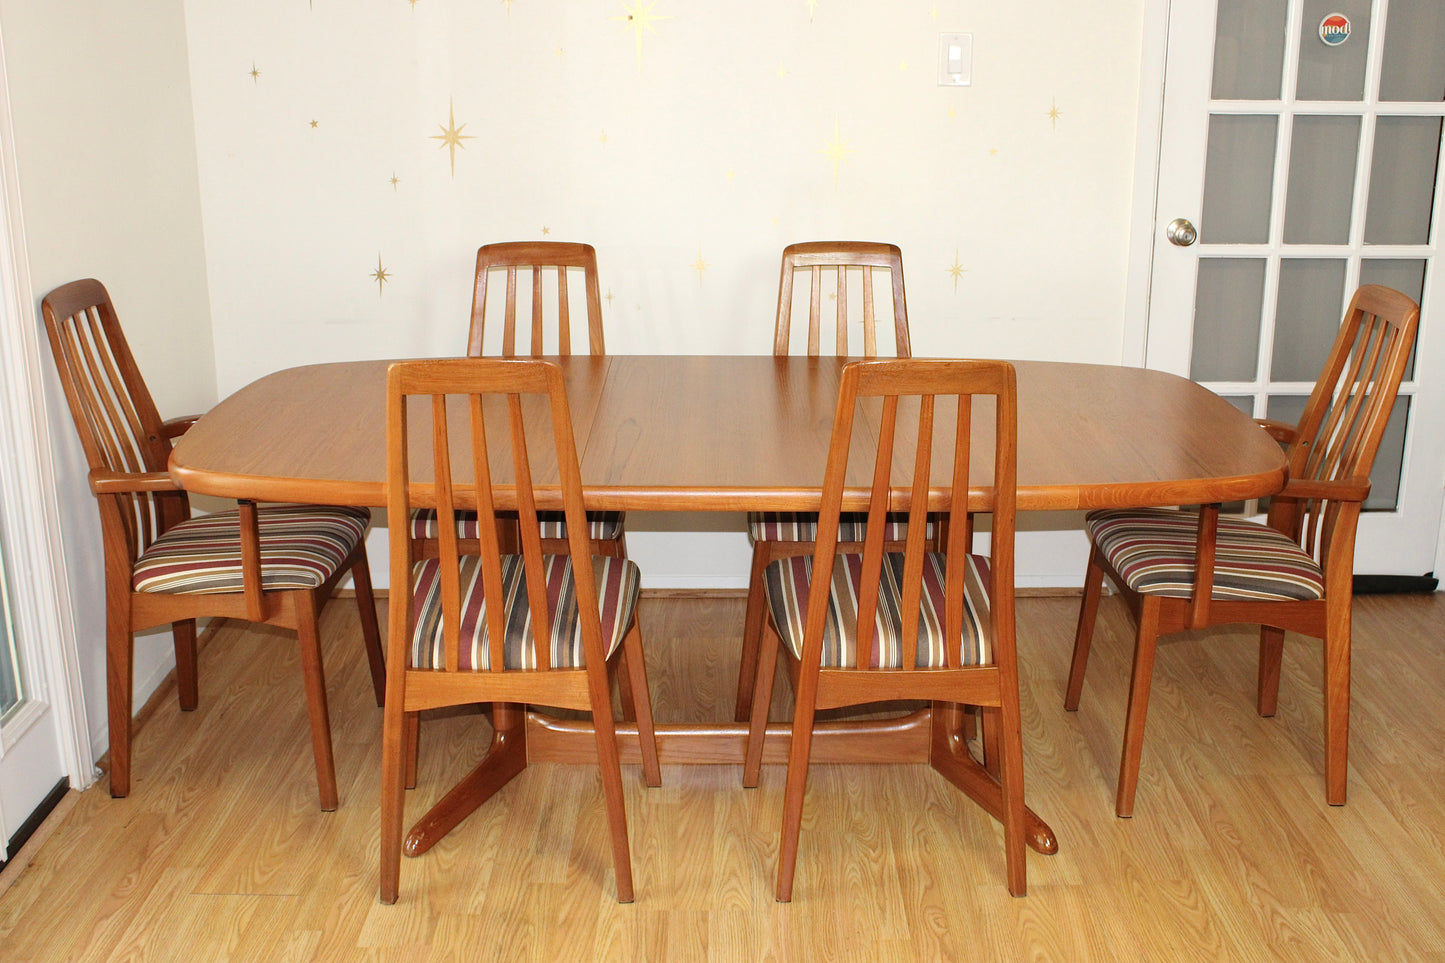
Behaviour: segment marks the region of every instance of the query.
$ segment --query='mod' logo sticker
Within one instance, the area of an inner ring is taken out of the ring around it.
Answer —
[[[1347,16],[1340,13],[1331,13],[1322,20],[1319,27],[1319,37],[1327,46],[1339,46],[1346,42],[1351,32],[1351,23]]]

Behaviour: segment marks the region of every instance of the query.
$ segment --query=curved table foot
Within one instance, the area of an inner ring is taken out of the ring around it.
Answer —
[[[406,856],[413,857],[423,854],[526,767],[525,713],[521,707],[504,707],[498,704],[493,711],[494,734],[486,756],[415,824],[404,840],[403,851]]]

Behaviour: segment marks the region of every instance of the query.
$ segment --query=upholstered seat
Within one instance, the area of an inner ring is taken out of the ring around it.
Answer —
[[[1086,516],[1084,529],[1107,563],[1123,578],[1129,591],[1178,598],[1191,597],[1197,565],[1198,512],[1168,509],[1098,510]],[[1219,516],[1211,597],[1221,600],[1312,600],[1324,597],[1324,577],[1320,566],[1297,542],[1267,526],[1227,516]]]
[[[816,542],[819,518],[816,513],[802,512],[750,512],[747,517],[749,539],[754,542]],[[865,541],[866,536],[866,512],[847,512],[840,515],[838,541],[844,543]],[[885,541],[901,542],[907,538],[907,512],[896,512],[885,515]],[[931,518],[927,521],[925,537],[931,541],[935,536],[935,521]]]
[[[371,516],[367,509],[290,505],[261,508],[257,513],[263,590],[315,589],[330,579],[363,540]],[[243,592],[244,584],[239,511],[232,510],[184,520],[166,531],[138,559],[133,568],[132,588],[135,592],[181,594],[218,594]]]
[[[550,626],[548,649],[553,668],[579,669],[585,666],[572,562],[569,556],[542,556]],[[640,590],[640,574],[637,565],[625,559],[597,556],[592,559],[604,651],[609,659],[622,641],[633,619]],[[414,627],[408,667],[418,669],[440,668],[444,662],[443,608],[441,598],[441,560],[433,558],[415,564],[413,582]],[[513,601],[528,598],[523,556],[509,555],[501,558],[502,595],[507,601],[503,663],[507,670],[532,670],[538,668],[534,622],[527,606]],[[487,623],[487,601],[484,594],[480,559],[474,556],[460,559],[461,613],[458,671],[488,671],[492,668]]]
[[[625,513],[617,511],[590,511],[586,513],[589,538],[595,541],[617,541],[623,537],[625,525]],[[567,534],[564,513],[560,511],[537,511],[541,539],[566,540]],[[418,539],[437,539],[438,535],[435,509],[419,509],[413,511],[411,518],[411,537]],[[478,539],[477,516],[472,512],[456,512],[457,537],[461,539]]]
[[[965,556],[964,609],[960,638],[949,641],[944,630],[945,612],[946,555],[932,551],[924,554],[920,607],[915,644],[917,669],[982,665],[991,663],[988,558],[973,555]],[[863,565],[863,554],[838,554],[834,561],[831,598],[823,635],[821,668],[857,668],[859,659],[856,631]],[[795,659],[802,655],[806,611],[814,559],[809,555],[777,560],[765,570],[764,589],[773,625]],[[902,668],[902,588],[906,554],[896,552],[884,554],[876,614],[874,643],[866,663],[869,668]]]

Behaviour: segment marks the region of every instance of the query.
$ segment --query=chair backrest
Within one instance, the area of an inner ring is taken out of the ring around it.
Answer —
[[[1312,482],[1366,485],[1415,342],[1419,317],[1419,305],[1399,291],[1376,285],[1364,285],[1355,291],[1324,369],[1305,407],[1289,455],[1290,484]],[[1341,522],[1349,523],[1348,549],[1353,553],[1353,526],[1363,498],[1342,500],[1325,496],[1309,500],[1274,499],[1271,506],[1271,524],[1295,535],[1306,548],[1323,560]]]
[[[944,639],[961,638],[969,550],[966,516],[970,512],[992,512],[993,520],[988,569],[993,664],[1013,659],[1014,563],[1017,428],[1015,372],[1008,362],[949,360],[882,360],[853,362],[844,368],[825,476],[813,573],[833,571],[840,512],[861,510],[845,503],[848,464],[865,465],[865,459],[851,452],[855,445],[873,455],[867,526],[857,604],[857,666],[864,669],[878,660],[875,624],[885,547],[885,512],[907,511],[909,517],[902,572],[901,639],[916,639],[928,541],[925,518],[931,509],[947,523],[944,596]],[[806,614],[803,665],[816,664],[829,614],[827,580],[815,578]],[[916,653],[906,644],[901,654],[903,670],[916,668]],[[935,469],[934,446],[946,453]],[[991,430],[975,430],[975,422]]]
[[[496,520],[502,510],[515,510],[520,520],[521,561],[527,574],[544,571],[536,504],[538,493],[560,494],[568,530],[568,554],[573,560],[573,582],[585,665],[605,668],[596,587],[574,438],[561,370],[554,362],[520,359],[451,359],[396,363],[389,368],[387,383],[387,505],[390,518],[407,518],[413,508],[437,508],[439,544],[436,584],[442,606],[442,659],[432,659],[433,669],[456,672],[467,661],[474,670],[481,662],[462,658],[460,641],[463,554],[458,547],[456,512],[477,511],[481,545],[479,575],[487,605],[486,635],[490,668],[496,673],[504,669],[505,616],[504,567],[517,559],[499,554]],[[392,538],[389,665],[407,665],[405,646],[411,644],[417,603],[413,598],[413,570],[418,561],[412,538]],[[550,669],[551,620],[545,579],[528,577],[525,581],[538,670]]]
[[[154,473],[162,486],[171,445],[151,396],[132,356],[106,288],[96,279],[69,282],[48,293],[42,301],[42,312],[52,353],[91,472],[90,485],[98,497],[108,553],[123,543],[131,561],[170,526],[189,515],[183,491],[120,491],[105,485],[108,476]]]
[[[814,356],[824,353],[823,342],[831,333],[824,329],[822,303],[826,296],[835,300],[831,336],[834,356],[857,354],[869,358],[879,356],[875,299],[875,270],[886,271],[893,315],[894,354],[902,359],[911,356],[901,253],[896,245],[871,242],[811,242],[788,245],[783,252],[775,333],[774,355],[784,356],[790,353],[794,307],[794,284],[797,273],[806,272],[809,282],[807,340],[807,354]],[[850,300],[861,305],[861,336],[850,343]]]
[[[502,310],[502,342],[500,354],[504,357],[528,356],[539,357],[545,354],[570,355],[572,351],[571,305],[576,283],[580,281],[586,312],[589,354],[605,354],[601,313],[601,300],[595,249],[589,244],[565,242],[508,242],[485,245],[478,249],[470,331],[467,354],[471,356],[483,355],[489,283],[500,280],[505,282]],[[519,292],[522,288],[529,291],[530,324],[522,333],[528,341],[519,352],[516,346]],[[555,327],[547,322],[544,287],[553,291]],[[553,283],[544,285],[547,275]]]

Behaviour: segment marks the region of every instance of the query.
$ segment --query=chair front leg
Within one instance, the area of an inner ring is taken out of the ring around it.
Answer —
[[[1284,630],[1270,626],[1261,626],[1260,634],[1256,704],[1258,715],[1266,717],[1275,716],[1277,709],[1278,690],[1280,684]]]
[[[322,811],[334,811],[339,805],[329,722],[329,715],[317,619],[319,607],[315,595],[309,591],[296,592],[298,646],[303,672],[320,801]]]
[[[772,692],[781,642],[773,631],[771,625],[765,620],[763,628],[765,637],[760,640],[761,650],[754,678],[754,687],[750,699],[751,707],[749,731],[746,744],[743,784],[745,788],[754,788],[758,785]]]
[[[1116,798],[1116,815],[1124,819],[1132,816],[1137,783],[1160,620],[1160,598],[1152,596],[1142,596],[1141,601],[1123,742]]]
[[[368,562],[364,542],[357,547],[351,571],[365,647],[377,706],[384,705],[385,687],[385,665]]]
[[[763,585],[763,574],[770,560],[767,542],[756,541],[753,546],[741,652],[735,709],[735,721],[741,722],[748,721],[752,714],[754,692],[760,654],[761,639],[765,617],[765,601]]]
[[[194,618],[175,622],[172,626],[173,642],[176,659],[176,668],[175,673],[179,706],[182,711],[193,711],[198,706],[198,670],[196,624]]]
[[[384,707],[383,730],[383,749],[380,812],[380,868],[379,901],[384,904],[396,903],[399,892],[399,875],[402,850],[405,771],[408,765],[406,757],[410,755],[414,764],[414,747],[409,734],[414,731],[415,713],[404,713],[399,697]]]
[[[118,612],[111,611],[122,606],[107,606],[107,644],[106,648],[110,795],[115,798],[124,798],[129,794],[131,769],[134,639],[130,624],[130,614],[127,607]]]
[[[637,724],[645,785],[656,787],[661,785],[660,769],[657,751],[654,721],[652,712],[640,629],[634,616],[634,621],[623,641],[619,680],[626,678],[630,683],[626,694],[631,713]]]
[[[1334,806],[1345,805],[1347,794],[1349,723],[1351,676],[1351,623],[1349,597],[1346,593],[1344,602],[1336,602],[1327,613],[1326,635],[1323,646],[1324,667],[1323,672],[1325,744],[1325,775],[1327,804]]]

